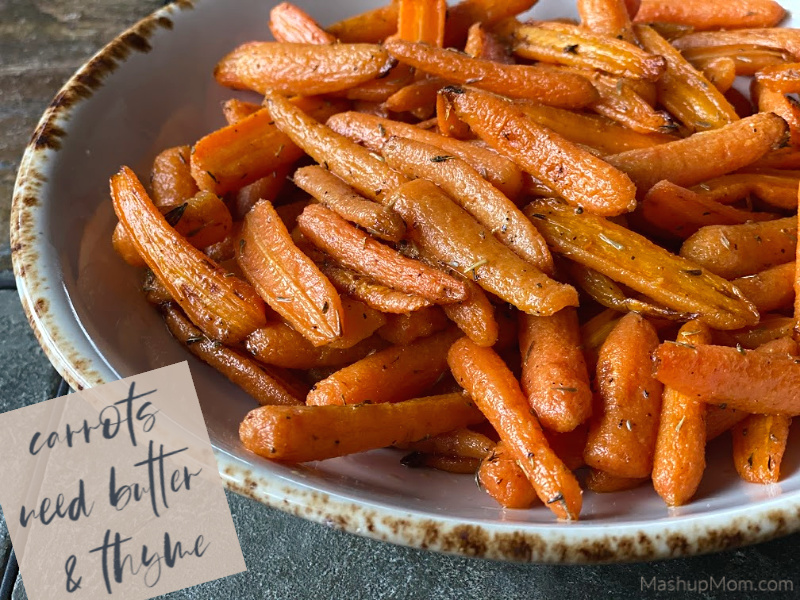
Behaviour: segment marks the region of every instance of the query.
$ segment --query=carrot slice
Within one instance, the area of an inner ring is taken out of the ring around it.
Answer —
[[[698,30],[713,29],[727,29],[753,27],[775,27],[784,17],[786,12],[778,3],[770,0],[642,0],[636,19],[637,22],[647,23],[654,22],[667,22],[688,25]]]
[[[418,261],[404,257],[395,250],[376,241],[367,234],[350,225],[336,214],[320,205],[311,205],[306,208],[298,219],[298,225],[303,234],[314,244],[346,267],[371,277],[380,283],[406,293],[418,295],[438,303],[449,303],[465,299],[467,294],[465,286],[459,281],[439,270],[428,266]]]
[[[457,84],[471,83],[478,88],[504,94],[511,97],[532,99],[545,104],[570,108],[581,108],[597,99],[597,92],[588,80],[581,75],[546,65],[508,65],[473,57],[444,49],[397,39],[391,39],[384,43],[384,47],[391,56],[417,69]]]
[[[392,404],[313,407],[263,407],[252,410],[244,419],[239,428],[240,439],[247,449],[266,458],[297,463],[326,459],[416,440],[480,422],[483,418],[467,395],[455,393]]]
[[[577,294],[573,287],[552,280],[531,264],[527,263],[493,237],[479,224],[430,182],[418,179],[403,186],[392,195],[393,207],[404,219],[409,228],[408,237],[440,261],[470,277],[483,288],[529,314],[550,315],[564,307],[577,305]]]
[[[697,489],[705,469],[706,419],[706,406],[701,400],[684,395],[668,386],[664,388],[661,415],[658,430],[652,475],[655,490],[669,506],[680,506],[689,501]],[[711,343],[711,332],[705,324],[698,322],[689,322],[682,327],[676,339],[677,343],[688,344],[694,346]]]
[[[602,411],[592,417],[584,458],[588,465],[616,476],[634,478],[649,476],[652,469],[658,429],[663,387],[652,375],[650,356],[659,343],[658,335],[651,324],[635,313],[628,313],[618,323],[601,348],[597,368],[597,383],[602,401]]]
[[[305,396],[305,391],[299,390],[296,384],[287,383],[285,374],[260,365],[251,359],[206,337],[200,330],[196,328],[176,306],[168,303],[159,307],[163,317],[172,335],[179,341],[193,354],[219,371],[253,397],[262,405],[301,405]]]
[[[465,337],[453,344],[448,354],[448,362],[455,378],[472,396],[475,403],[500,435],[535,489],[539,498],[561,519],[577,519],[581,509],[582,499],[579,484],[572,473],[550,447],[538,421],[533,415],[516,379],[500,357],[492,349],[479,347]]]
[[[436,147],[409,139],[392,137],[381,150],[389,165],[411,177],[428,179],[440,187],[463,208],[491,231],[493,235],[521,257],[535,265],[544,272],[552,273],[552,258],[544,240],[533,225],[510,199],[483,178],[469,165],[457,157],[443,153]]]
[[[277,42],[318,44],[332,44],[337,41],[335,36],[325,31],[304,11],[298,7],[288,2],[282,2],[273,8],[270,12],[269,28]]]
[[[451,330],[418,340],[406,346],[392,346],[373,354],[337,371],[325,379],[317,383],[309,393],[306,400],[308,405],[344,405],[369,403],[384,403],[408,400],[425,391],[438,380],[447,369],[447,351],[458,336],[457,330]]]
[[[221,59],[214,70],[214,77],[219,84],[235,89],[251,90],[263,94],[272,91],[288,94],[307,95],[326,94],[341,91],[377,78],[387,73],[393,62],[384,49],[375,44],[334,44],[330,45],[266,42],[249,42],[240,46]]]
[[[521,314],[519,324],[519,348],[522,358],[522,368],[521,385],[530,405],[544,428],[561,432],[571,431],[590,417],[592,406],[592,394],[589,382],[589,376],[581,349],[580,332],[576,309],[566,308],[548,317],[538,317]]]
[[[194,324],[210,337],[228,344],[234,344],[265,323],[264,303],[253,288],[246,282],[228,273],[195,248],[172,228],[151,201],[136,175],[126,166],[111,178],[110,183],[115,212],[132,239],[139,254]]]
[[[255,205],[246,218],[237,249],[237,262],[242,270],[268,304],[315,346],[331,343],[342,335],[342,318],[343,310],[340,297],[335,289],[310,259],[298,249],[269,201],[261,201]]]
[[[507,99],[473,88],[448,87],[441,91],[454,107],[459,117],[471,126],[473,131],[497,150],[511,157],[526,171],[557,192],[571,204],[602,215],[617,215],[632,210],[635,205],[635,187],[628,177],[603,161],[528,118],[522,110]]]

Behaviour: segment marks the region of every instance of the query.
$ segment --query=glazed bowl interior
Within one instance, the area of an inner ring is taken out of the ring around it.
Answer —
[[[224,123],[219,104],[234,94],[216,85],[211,74],[217,59],[242,41],[268,38],[268,12],[275,3],[262,0],[202,1],[166,8],[103,51],[118,64],[109,70],[109,60],[95,61],[64,89],[59,101],[47,112],[23,161],[14,202],[12,242],[21,298],[40,341],[58,370],[76,387],[92,386],[188,359],[223,477],[230,487],[274,506],[355,532],[398,543],[502,559],[573,562],[643,559],[707,551],[768,538],[797,528],[800,497],[800,432],[795,428],[782,469],[782,482],[766,487],[740,481],[731,462],[729,440],[711,444],[706,475],[693,503],[671,511],[649,486],[609,495],[586,493],[581,522],[559,524],[544,506],[522,511],[504,510],[477,487],[472,477],[401,467],[397,451],[383,450],[297,467],[269,463],[245,451],[238,441],[238,423],[256,403],[237,387],[187,353],[168,333],[160,318],[140,293],[142,272],[124,265],[109,245],[115,220],[108,194],[108,177],[126,164],[145,177],[154,156],[168,146],[189,144]],[[323,3],[302,0],[297,3],[324,24],[375,6],[374,2],[353,0]],[[574,16],[574,8],[553,0],[543,0],[532,12],[537,17]]]

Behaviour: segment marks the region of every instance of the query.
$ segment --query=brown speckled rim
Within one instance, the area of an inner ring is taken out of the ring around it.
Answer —
[[[605,525],[586,523],[575,526],[565,523],[519,525],[488,520],[465,523],[456,519],[369,502],[357,501],[331,490],[322,491],[290,477],[259,469],[258,459],[250,463],[215,445],[220,474],[229,489],[265,504],[338,529],[379,540],[448,553],[499,560],[574,564],[648,560],[713,552],[763,541],[800,530],[800,494],[794,493],[739,508],[647,523]],[[186,0],[164,7],[111,41],[68,81],[45,112],[22,159],[13,197],[11,220],[12,259],[22,305],[36,337],[55,368],[75,390],[98,385],[117,378],[76,323],[70,309],[69,299],[54,271],[59,259],[46,238],[45,186],[52,161],[57,160],[62,138],[66,136],[70,111],[102,85],[105,78],[133,52],[149,51],[151,37],[157,29],[172,29],[173,18],[194,5]]]

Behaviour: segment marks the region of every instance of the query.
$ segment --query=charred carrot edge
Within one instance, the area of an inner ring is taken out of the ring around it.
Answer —
[[[800,361],[791,357],[775,356],[743,349],[718,346],[704,346],[693,348],[672,344],[662,344],[655,353],[656,366],[655,375],[660,381],[688,395],[701,398],[710,403],[724,403],[729,406],[750,413],[800,415]]]
[[[646,25],[637,25],[634,32],[645,50],[663,57],[666,62],[666,70],[656,83],[659,101],[665,108],[691,131],[702,131],[722,127],[738,119],[736,112],[720,91],[699,72],[667,41],[654,30]],[[731,74],[735,78],[735,69]]]
[[[752,221],[762,221],[772,219],[774,215],[743,210],[721,204],[705,196],[667,181],[661,181],[648,190],[641,205],[641,216],[658,230],[682,239],[686,239],[703,227],[711,225],[731,225],[742,224]]]
[[[248,283],[227,273],[177,233],[168,223],[151,201],[136,175],[126,166],[110,179],[111,192],[115,213],[130,235],[139,254],[164,285],[192,322],[210,337],[228,344],[235,344],[266,322],[263,301]]]
[[[756,274],[735,279],[732,282],[761,313],[765,313],[790,308],[796,297],[794,287],[796,268],[796,262],[790,263],[769,268]]]
[[[411,313],[402,314],[386,315],[384,325],[376,332],[380,337],[393,344],[400,345],[407,345],[420,338],[425,337],[446,329],[450,323],[444,311],[438,306],[430,306]]]
[[[578,0],[577,6],[582,26],[597,34],[620,39],[630,42],[635,42],[629,11],[624,0]]]
[[[404,219],[409,229],[408,238],[443,263],[460,271],[486,290],[530,314],[550,315],[564,307],[577,305],[577,293],[572,287],[552,280],[531,264],[526,262],[492,236],[466,212],[429,181],[418,179],[403,186],[392,195],[393,207]]]
[[[307,404],[316,406],[361,404],[365,402],[380,403],[404,401],[426,391],[447,369],[447,350],[459,334],[451,329],[405,346],[393,346],[380,351],[339,370],[316,384],[306,397]]]
[[[729,279],[754,274],[767,268],[791,261],[797,244],[797,216],[788,218],[735,225],[717,225],[704,227],[688,238],[682,245],[680,255],[718,275]]]
[[[237,262],[242,270],[268,304],[314,345],[329,344],[342,336],[342,318],[343,310],[339,294],[311,260],[298,249],[269,201],[260,201],[247,215],[237,247]]]
[[[436,147],[409,139],[393,137],[386,143],[381,151],[388,164],[413,178],[425,178],[438,185],[458,204],[489,229],[495,237],[524,259],[532,263],[545,273],[553,273],[552,257],[544,240],[533,225],[510,199],[484,179],[469,165],[456,156],[444,154]]]
[[[393,65],[393,61],[378,44],[307,44],[268,42],[248,42],[235,49],[220,60],[214,71],[214,77],[219,84],[233,89],[250,90],[263,94],[269,91],[293,95],[315,95],[339,92],[367,82],[386,74]]]
[[[397,243],[405,235],[406,226],[402,219],[390,209],[362,197],[335,175],[319,166],[307,166],[295,171],[293,178],[296,185],[313,196],[322,204],[343,218],[360,226],[377,237]]]
[[[416,440],[480,422],[483,418],[468,396],[455,393],[392,404],[382,404],[355,406],[299,407],[263,407],[252,410],[242,421],[239,431],[241,441],[248,450],[269,459],[298,463],[331,458]]]
[[[155,205],[160,208],[177,206],[194,196],[199,190],[192,176],[190,164],[192,150],[189,146],[179,146],[177,147],[169,148],[159,153],[154,160],[150,175],[150,183],[152,191],[152,200]]]
[[[372,352],[381,349],[387,344],[375,336],[364,340],[348,348],[338,348],[330,345],[315,346],[289,325],[281,322],[268,324],[249,335],[246,340],[246,346],[251,355],[263,364],[290,369],[308,369],[332,367],[339,367],[360,360]]]
[[[636,19],[637,22],[647,23],[654,22],[667,22],[692,26],[695,30],[714,29],[727,29],[753,27],[775,27],[784,17],[786,12],[778,3],[771,0],[710,0],[642,0]]]
[[[549,317],[519,316],[519,347],[522,358],[521,385],[531,407],[535,412],[542,426],[548,429],[562,432],[571,431],[590,417],[592,406],[592,394],[589,381],[589,376],[581,349],[581,344],[577,313],[574,308],[566,308]]]
[[[659,304],[678,312],[694,314],[713,327],[719,329],[733,329],[757,323],[759,318],[758,312],[732,284],[700,267],[696,263],[675,255],[638,234],[595,215],[578,211],[553,200],[540,200],[532,203],[524,210],[544,236],[553,251],[594,270],[647,296]]]
[[[636,478],[616,476],[597,469],[590,469],[589,474],[586,480],[585,484],[588,490],[597,493],[612,493],[624,491],[636,488],[648,481],[647,477]]]
[[[309,241],[348,268],[369,276],[380,283],[406,293],[419,295],[432,301],[443,304],[464,300],[467,295],[466,287],[459,281],[439,270],[428,266],[418,261],[404,257],[395,250],[372,239],[368,234],[357,229],[329,210],[320,205],[309,205],[298,218],[298,226]]]
[[[581,509],[582,493],[579,484],[572,473],[551,449],[535,416],[530,413],[529,406],[516,380],[501,358],[491,349],[479,347],[465,337],[452,345],[448,354],[448,362],[455,378],[471,395],[476,405],[498,432],[528,478],[540,499],[561,519],[577,519]]]
[[[461,428],[422,440],[399,446],[403,450],[412,450],[422,453],[476,459],[481,460],[488,456],[494,449],[496,445],[494,441],[482,434],[467,428]]]
[[[507,99],[473,88],[448,87],[441,92],[451,102],[460,118],[470,125],[473,131],[498,151],[512,158],[526,171],[560,194],[568,203],[605,216],[622,214],[634,209],[636,189],[628,177],[613,167],[528,118],[523,111]]]
[[[637,149],[606,157],[608,162],[627,174],[636,184],[640,193],[644,193],[659,181],[666,180],[678,185],[691,186],[711,178],[726,174],[753,163],[785,139],[787,128],[785,121],[773,113],[760,113],[750,117],[736,121],[724,127],[680,140],[646,148]],[[719,155],[720,160],[708,161],[703,158]],[[730,148],[736,148],[736,152],[730,152]]]
[[[652,54],[625,40],[594,33],[586,28],[571,24],[554,22],[537,22],[532,24],[521,24],[513,34],[514,43],[513,48],[515,54],[524,58],[565,65],[571,67],[601,70],[616,76],[655,81],[664,73],[667,64],[663,56]]]
[[[325,31],[304,11],[298,7],[288,2],[282,2],[273,8],[270,12],[269,28],[277,42],[296,43],[325,44],[332,44],[337,41],[335,36]]]
[[[653,466],[652,476],[654,488],[669,506],[680,506],[689,501],[697,489],[705,469],[706,419],[706,406],[702,401],[682,394],[666,386],[664,392]],[[693,321],[683,325],[675,341],[693,346],[711,343],[711,332],[707,326],[699,322]]]
[[[547,65],[508,65],[477,58],[436,47],[408,42],[400,39],[391,39],[384,42],[384,47],[394,58],[417,69],[457,84],[471,83],[478,88],[504,94],[511,97],[532,99],[546,104],[568,108],[581,108],[598,99],[597,93],[589,80],[579,74]]]
[[[635,313],[628,313],[619,322],[601,347],[597,367],[597,384],[602,400],[603,411],[592,418],[587,442],[584,452],[584,459],[589,466],[617,476],[636,478],[649,476],[652,468],[658,429],[658,417],[662,401],[663,385],[651,375],[650,355],[659,343],[658,335],[651,324]]]
[[[477,476],[480,487],[485,491],[503,507],[513,509],[528,509],[538,501],[537,493],[509,450],[505,443],[501,441],[497,444],[492,452],[482,460]]]
[[[366,197],[383,203],[387,194],[404,183],[406,178],[393,170],[366,149],[360,146],[346,137],[319,123],[305,112],[281,96],[274,94],[267,96],[265,100],[268,109],[277,127],[285,133],[296,144],[319,163],[329,169]]]
[[[446,0],[398,0],[399,4],[398,25],[398,38],[413,42],[420,42],[439,47],[443,47],[447,7]]]
[[[399,3],[394,0],[388,5],[364,12],[337,22],[327,27],[327,31],[333,35],[342,42],[353,43],[380,43],[386,38],[397,33]]]
[[[285,374],[261,365],[249,358],[207,337],[187,319],[180,309],[168,302],[159,308],[171,334],[193,354],[220,372],[254,398],[262,405],[302,405],[305,395],[305,390],[300,390],[297,384],[292,385],[287,383]]]

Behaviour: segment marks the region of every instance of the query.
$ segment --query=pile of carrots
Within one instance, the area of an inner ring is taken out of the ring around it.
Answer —
[[[144,292],[176,339],[259,401],[240,425],[241,442],[252,452],[272,460],[304,463],[387,446],[405,450],[404,465],[476,474],[482,487],[505,508],[528,508],[541,501],[561,519],[578,519],[584,487],[599,493],[628,489],[649,481],[671,507],[691,500],[704,473],[706,441],[731,431],[735,467],[746,482],[777,482],[792,416],[800,414],[800,360],[797,346],[800,278],[796,269],[800,125],[800,30],[777,28],[786,11],[770,0],[577,0],[580,22],[519,20],[536,0],[465,0],[448,8],[444,0],[398,0],[324,28],[288,2],[272,9],[269,26],[276,41],[245,43],[220,60],[214,74],[220,85],[263,95],[262,105],[234,97],[222,106],[228,125],[187,146],[166,149],[155,159],[147,189],[127,166],[111,178],[111,194],[118,221],[112,244],[126,262],[146,269]],[[753,77],[749,97],[732,86],[737,76]]]

